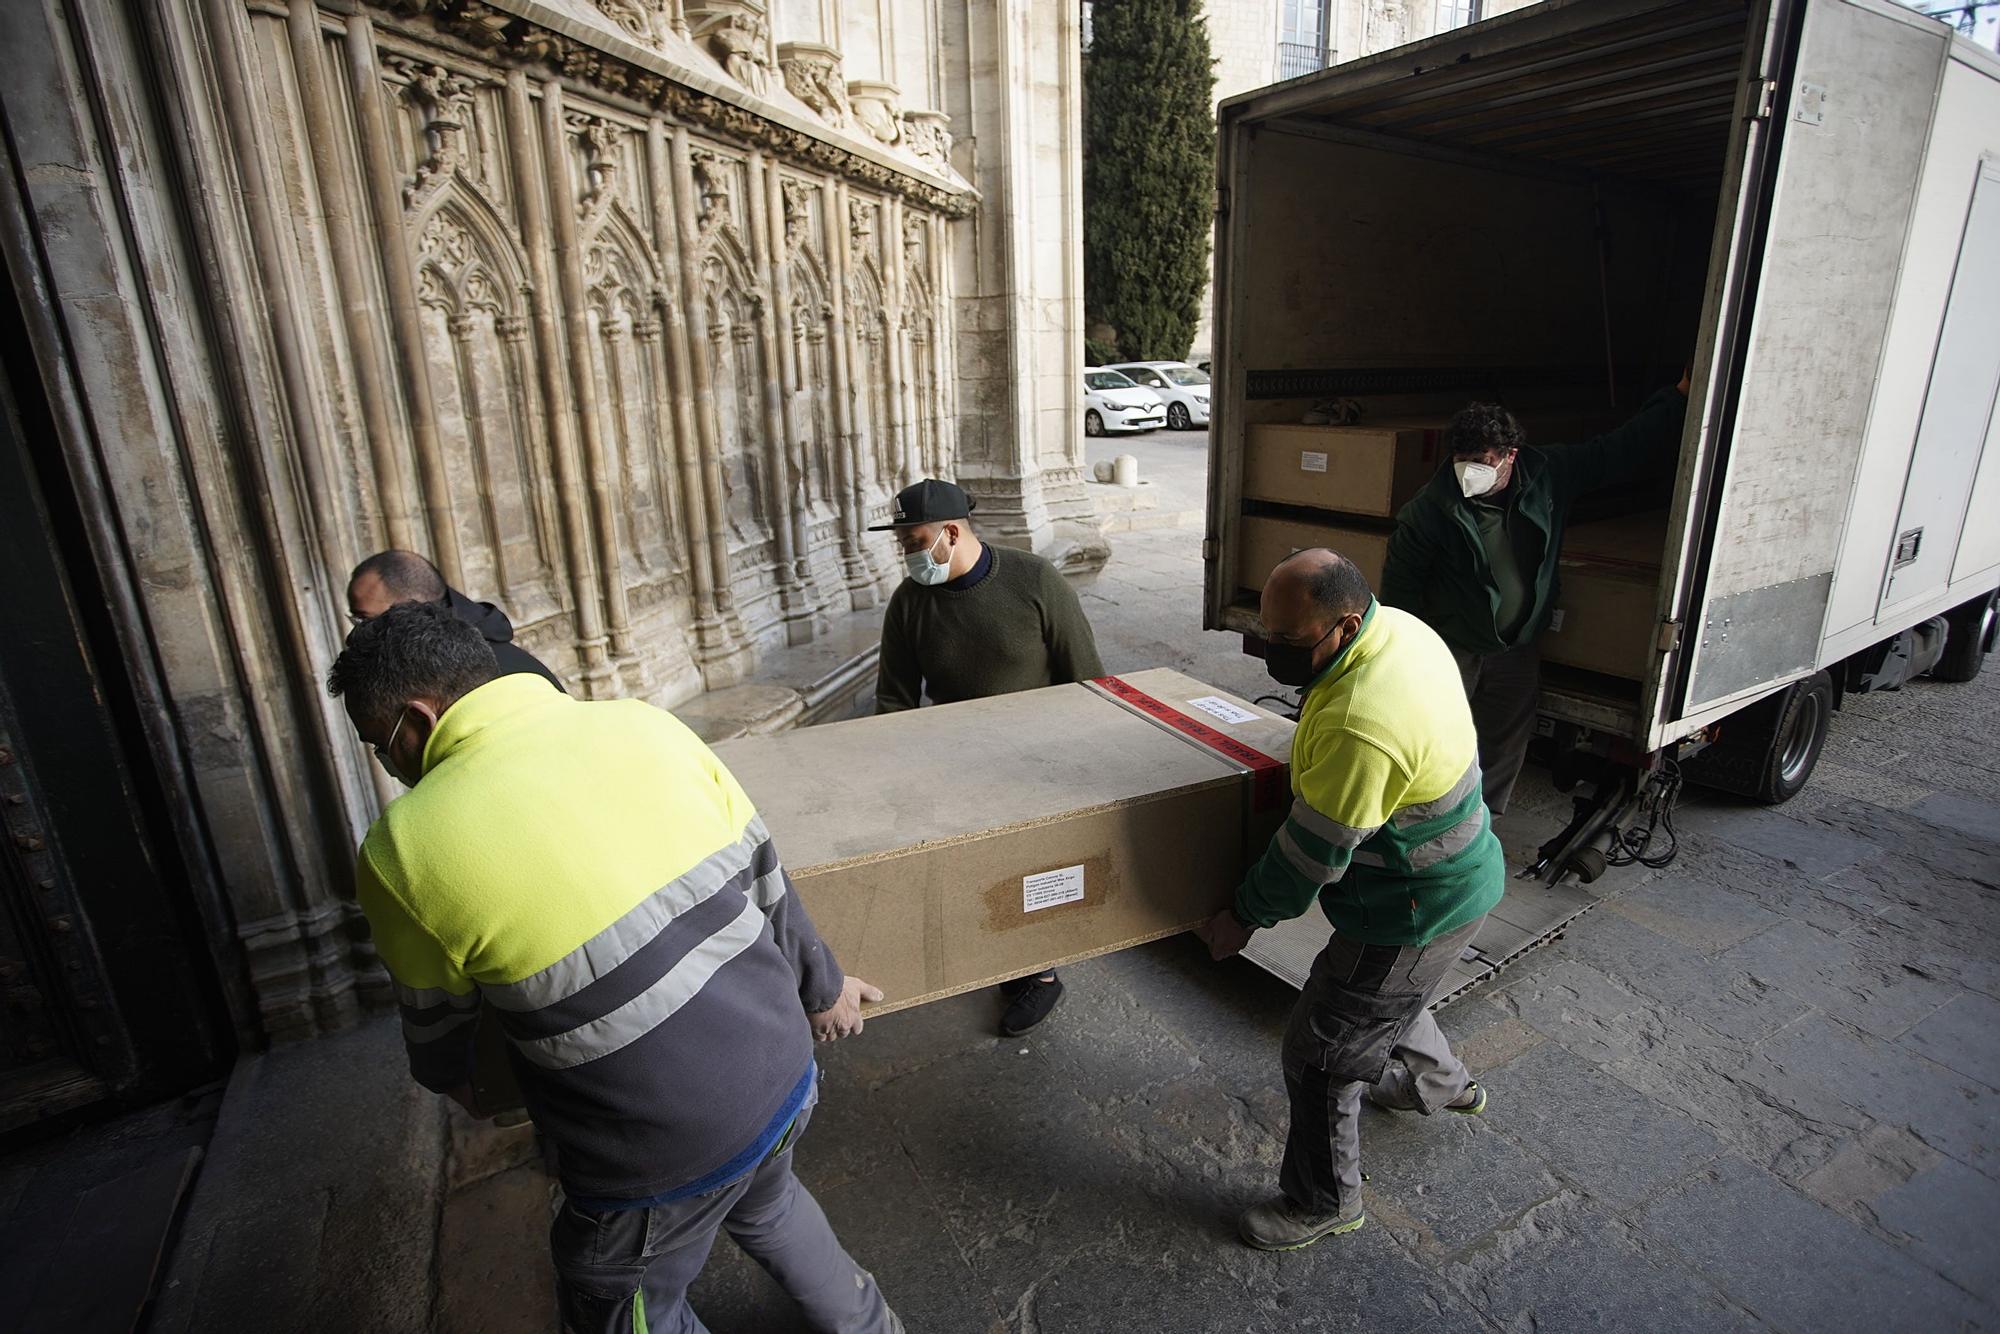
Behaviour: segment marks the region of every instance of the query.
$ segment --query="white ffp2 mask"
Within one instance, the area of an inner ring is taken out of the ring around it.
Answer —
[[[1490,493],[1498,484],[1499,470],[1493,466],[1475,461],[1455,461],[1453,468],[1463,494],[1468,498],[1476,498]]]

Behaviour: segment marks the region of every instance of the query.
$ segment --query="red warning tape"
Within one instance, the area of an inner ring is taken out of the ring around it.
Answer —
[[[1288,801],[1287,764],[1186,715],[1115,676],[1095,678],[1092,683],[1136,710],[1170,727],[1211,750],[1251,770],[1254,807],[1260,811],[1276,809]]]

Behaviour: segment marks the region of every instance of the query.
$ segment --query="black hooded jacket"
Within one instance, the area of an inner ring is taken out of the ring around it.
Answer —
[[[477,629],[492,647],[500,674],[537,673],[566,694],[566,688],[559,677],[531,653],[513,642],[513,626],[508,616],[492,603],[476,602],[448,585],[443,605],[458,619]]]

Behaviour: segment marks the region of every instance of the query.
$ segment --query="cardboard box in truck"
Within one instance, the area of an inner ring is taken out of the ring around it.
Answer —
[[[1237,564],[1242,588],[1257,592],[1275,566],[1296,551],[1325,546],[1347,557],[1358,566],[1373,588],[1379,588],[1387,553],[1389,530],[1378,531],[1344,526],[1312,524],[1265,516],[1246,516],[1242,519],[1239,558]]]
[[[1389,519],[1430,480],[1441,460],[1441,431],[1445,418],[1421,422],[1386,422],[1348,426],[1314,426],[1291,424],[1255,424],[1245,427],[1244,497]]]
[[[892,1011],[1187,930],[1223,906],[1291,802],[1287,768],[1292,723],[1176,672],[1155,671],[724,742],[715,749],[756,803],[821,934],[847,970],[884,988],[888,999],[870,1013]]]
[[[1650,513],[1570,526],[1566,533],[1559,562],[1560,588],[1555,612],[1540,642],[1544,660],[1644,683],[1657,650],[1657,591],[1666,520],[1663,513]]]

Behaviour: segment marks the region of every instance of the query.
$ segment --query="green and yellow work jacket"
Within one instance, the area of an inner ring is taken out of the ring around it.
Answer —
[[[1291,747],[1291,781],[1295,799],[1286,821],[1236,892],[1234,913],[1243,924],[1266,927],[1302,914],[1316,898],[1336,931],[1368,944],[1419,945],[1479,917],[1499,903],[1504,890],[1505,861],[1482,798],[1475,728],[1452,654],[1435,633],[1409,613],[1372,603],[1358,635],[1309,683]]]

